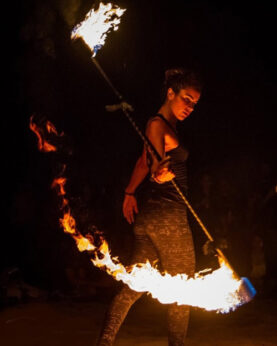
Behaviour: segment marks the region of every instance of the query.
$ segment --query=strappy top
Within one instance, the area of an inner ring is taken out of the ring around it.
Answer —
[[[178,137],[179,144],[177,147],[166,152],[167,155],[171,157],[170,166],[172,170],[175,175],[175,179],[181,189],[185,194],[187,191],[187,172],[186,161],[188,157],[188,151],[180,141]],[[160,199],[173,201],[183,203],[183,201],[178,193],[175,188],[170,181],[160,184],[154,181],[148,180],[144,185],[143,189],[146,194],[151,197]],[[178,135],[175,129],[171,125],[161,114],[157,114],[167,125],[169,127]]]

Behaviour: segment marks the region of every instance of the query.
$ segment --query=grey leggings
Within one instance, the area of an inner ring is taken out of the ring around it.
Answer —
[[[185,273],[191,276],[194,274],[195,266],[195,257],[193,241],[188,222],[185,208],[177,208],[171,204],[173,203],[149,201],[145,206],[143,210],[138,214],[134,228],[135,238],[135,247],[132,259],[132,263],[143,263],[147,259],[152,262],[158,259],[162,265],[162,269],[173,275],[180,273]],[[98,341],[97,346],[113,346],[116,335],[130,308],[134,303],[144,293],[132,291],[126,284],[115,296],[107,312],[103,327]],[[183,346],[185,342],[189,318],[189,306],[179,306],[176,304],[169,304],[168,311],[168,334],[169,346]]]

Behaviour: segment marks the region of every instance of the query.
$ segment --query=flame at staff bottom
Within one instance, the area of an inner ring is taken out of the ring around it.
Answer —
[[[122,281],[135,291],[143,292],[147,292],[164,304],[176,303],[179,305],[189,305],[210,310],[216,310],[219,312],[227,312],[242,304],[238,291],[241,285],[241,281],[233,278],[233,272],[223,262],[220,266],[220,268],[209,274],[203,275],[199,272],[192,278],[188,278],[187,274],[178,274],[174,276],[167,273],[161,274],[158,269],[152,266],[149,262],[141,264],[135,264],[128,270],[115,258],[111,258],[107,243],[104,242],[99,250],[104,257],[101,259],[97,258],[91,262],[98,267],[105,267],[107,272],[117,280]]]
[[[75,220],[71,214],[67,199],[65,197],[65,187],[66,179],[61,177],[54,180],[52,187],[58,189],[58,195],[62,197],[62,209],[64,214],[60,222],[65,232],[71,235],[75,241],[79,251],[93,251],[95,255],[94,259],[90,259],[94,265],[103,269],[117,280],[125,283],[132,289],[139,292],[147,292],[164,304],[176,303],[179,305],[188,305],[201,308],[208,310],[215,310],[219,312],[228,312],[243,304],[239,292],[242,281],[234,278],[232,270],[222,261],[220,265],[220,268],[204,276],[202,272],[196,273],[193,278],[189,278],[186,274],[178,274],[174,276],[167,273],[161,274],[159,270],[151,265],[150,262],[136,264],[127,268],[116,258],[111,258],[110,251],[107,243],[101,236],[101,246],[95,246],[94,239],[91,235],[84,236],[77,230]]]

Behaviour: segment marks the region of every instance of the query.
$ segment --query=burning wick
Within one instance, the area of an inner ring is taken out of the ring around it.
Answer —
[[[120,18],[125,11],[125,9],[122,9],[110,3],[106,4],[100,3],[98,10],[93,9],[87,14],[85,19],[72,30],[71,38],[74,39],[81,37],[86,43],[90,48],[94,58],[100,48],[101,49],[105,42],[108,33],[112,30],[116,31],[120,22]]]

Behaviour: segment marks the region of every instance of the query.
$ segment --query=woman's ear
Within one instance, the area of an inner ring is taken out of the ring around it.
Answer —
[[[175,94],[175,93],[172,88],[168,88],[167,93],[167,99],[171,101],[173,98],[174,100]]]

